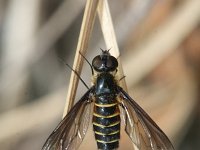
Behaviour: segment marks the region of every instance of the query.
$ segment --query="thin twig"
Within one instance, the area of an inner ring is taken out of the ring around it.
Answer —
[[[83,19],[80,33],[77,47],[74,62],[73,69],[76,70],[77,73],[80,74],[82,69],[83,63],[83,59],[79,53],[81,52],[81,54],[85,55],[87,48],[88,50],[88,45],[93,26],[95,19],[96,11],[99,0],[87,0]],[[75,74],[73,71],[71,74],[71,76],[68,91],[65,107],[63,115],[63,118],[71,108],[73,106],[79,80],[79,79]]]

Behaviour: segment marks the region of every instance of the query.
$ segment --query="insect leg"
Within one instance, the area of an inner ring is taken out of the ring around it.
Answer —
[[[125,75],[121,77],[118,81],[119,82],[125,78],[126,76]]]

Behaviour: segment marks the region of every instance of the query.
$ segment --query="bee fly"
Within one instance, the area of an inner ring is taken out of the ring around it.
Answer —
[[[118,81],[114,78],[117,71],[118,63],[117,59],[109,54],[109,50],[102,50],[102,53],[94,58],[91,65],[89,62],[92,69],[94,84],[82,97],[74,106],[70,111],[59,124],[46,141],[42,149],[43,150],[77,150],[83,140],[88,128],[90,120],[90,115],[94,115],[92,120],[94,133],[98,149],[105,150],[111,150],[119,148],[120,132],[120,126],[121,122],[120,115],[120,110],[124,111],[123,115],[125,126],[125,130],[127,134],[130,138],[133,144],[140,150],[174,150],[173,146],[168,138],[165,134],[149,116],[118,84]],[[96,75],[93,74],[95,70]],[[76,72],[72,69],[76,74]]]

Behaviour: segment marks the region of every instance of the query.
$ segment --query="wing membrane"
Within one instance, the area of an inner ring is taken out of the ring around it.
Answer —
[[[125,124],[126,124],[125,128],[126,132],[129,136],[132,141],[136,146],[139,150],[174,150],[173,146],[168,138],[165,134],[158,126],[149,116],[130,96],[125,92],[122,88],[118,87],[121,98],[121,104],[125,112]]]
[[[90,88],[85,94],[74,106],[70,111],[63,119],[49,137],[46,141],[42,149],[43,150],[77,150],[84,137],[87,131],[89,124],[90,120],[91,106],[92,106],[90,101],[88,101],[90,98],[90,94],[93,88]]]

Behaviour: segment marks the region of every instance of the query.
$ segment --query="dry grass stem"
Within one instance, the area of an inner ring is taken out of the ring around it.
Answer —
[[[77,48],[75,56],[75,58],[73,67],[80,75],[83,64],[83,60],[79,53],[80,51],[84,56],[88,47],[88,46],[90,35],[92,31],[92,28],[95,18],[96,11],[97,5],[99,6],[98,8],[98,12],[102,30],[107,47],[107,48],[112,47],[111,52],[115,57],[119,57],[120,56],[119,49],[117,43],[115,34],[111,17],[107,1],[101,1],[100,0],[99,5],[98,4],[98,1],[87,1],[83,20],[81,29]],[[63,116],[65,116],[69,110],[73,105],[79,80],[77,76],[72,72],[69,86],[67,99]],[[124,76],[120,60],[119,58],[119,71],[118,76],[119,78],[123,76]],[[127,90],[125,81],[124,79],[121,83],[122,86]]]
[[[84,56],[88,47],[89,41],[95,19],[97,7],[99,0],[87,0],[87,1],[83,18],[81,29],[80,33],[77,47],[74,61],[73,68],[73,69],[77,71],[78,74],[80,74],[82,69],[83,63],[83,59],[80,55],[79,52],[81,52]],[[69,86],[68,91],[65,108],[64,111],[63,115],[64,117],[71,108],[73,106],[76,93],[79,80],[79,78],[75,74],[73,71],[71,74]]]
[[[121,63],[120,58],[119,59],[120,54],[116,38],[114,29],[110,12],[107,0],[104,0],[99,2],[98,10],[98,14],[101,26],[101,27],[104,37],[105,42],[108,49],[112,48],[110,49],[111,54],[118,58],[119,63],[118,74],[118,78],[122,77],[124,76],[122,67]],[[127,91],[126,83],[124,78],[120,83],[123,88]]]

